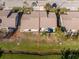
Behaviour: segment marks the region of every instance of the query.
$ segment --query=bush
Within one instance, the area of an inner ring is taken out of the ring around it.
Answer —
[[[63,50],[62,53],[62,59],[79,59],[79,50],[74,50],[66,49],[68,50]]]
[[[47,34],[47,32],[45,31],[41,33],[41,36],[46,36]]]

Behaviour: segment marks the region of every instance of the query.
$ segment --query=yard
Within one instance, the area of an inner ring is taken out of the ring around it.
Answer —
[[[17,37],[20,35],[16,36],[15,34],[16,38],[15,36],[16,39],[13,38],[13,37],[10,39],[5,39],[2,41],[0,41],[0,48],[4,50],[15,50],[30,51],[35,51],[44,52],[48,52],[57,51],[58,52],[64,49],[66,49],[71,48],[69,49],[74,50],[79,49],[79,39],[77,38],[78,39],[74,38],[76,39],[68,38],[64,37],[64,34],[58,31],[59,32],[53,33],[51,33],[50,37],[49,34],[45,34],[44,32],[43,36],[41,32],[40,36],[34,33],[23,33],[22,35],[22,32],[20,37]],[[49,55],[45,56],[31,55],[16,54],[3,54],[1,57],[1,59],[17,59],[15,58],[20,59],[61,59],[61,56],[59,55]]]
[[[51,43],[47,42],[43,42],[45,43],[41,42],[37,43],[38,42],[33,41],[35,42],[31,41],[23,40],[19,43],[16,42],[18,41],[12,42],[0,42],[0,48],[4,49],[5,50],[20,50],[33,51],[46,51],[59,50],[57,51],[64,49],[62,48],[69,49],[67,48],[74,49],[79,49],[79,40],[68,40],[61,42],[63,43],[57,42],[58,43],[52,42],[54,43],[49,42]]]
[[[61,59],[61,56],[59,55],[52,55],[44,56],[40,56],[28,55],[23,55],[19,54],[19,55],[14,54],[10,55],[12,54],[6,54],[2,56],[1,59],[17,59],[15,58],[20,59]]]

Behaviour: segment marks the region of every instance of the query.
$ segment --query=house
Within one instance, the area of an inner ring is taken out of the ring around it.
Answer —
[[[78,10],[79,6],[78,8],[79,4],[79,1],[77,0],[72,1],[68,0],[0,0],[0,4],[4,5],[4,10],[9,10],[13,8],[14,7],[21,7],[26,6],[27,7],[31,7],[35,10],[45,10],[44,6],[45,6],[46,3],[50,3],[52,6],[53,3],[57,3],[57,5],[63,8],[64,7],[71,10]]]
[[[77,0],[73,0],[75,1],[65,1],[63,2],[61,7],[64,7],[73,11],[76,10],[77,11],[79,7],[79,1]]]
[[[67,30],[78,31],[79,29],[79,12],[70,12],[66,15],[61,15],[63,24],[63,27],[64,25]]]
[[[23,0],[4,0],[5,3],[4,10],[9,10],[13,8],[14,7],[23,7]]]
[[[4,10],[9,10],[13,8],[14,7],[21,7],[26,6],[27,7],[31,7],[35,10],[40,10],[38,9],[43,10],[44,10],[44,7],[43,7],[47,2],[48,4],[49,0],[38,0],[40,1],[36,0],[3,0],[5,1],[1,0],[4,2],[5,2]],[[40,7],[39,8],[39,6],[40,6]]]
[[[48,19],[45,11],[33,11],[31,14],[27,15],[28,14],[23,14],[21,21],[20,30],[22,32],[36,31],[40,30],[39,29],[39,25],[41,30],[39,31],[43,31],[49,29],[47,28],[51,28],[55,30],[55,29],[57,25],[56,24],[56,17],[54,13],[50,13]],[[2,22],[0,24],[0,28],[6,28],[8,31],[8,28],[12,27],[10,28],[16,28],[16,17],[17,13],[12,13],[12,15],[11,16],[7,18],[7,16],[9,12],[10,11],[0,11],[0,18]]]
[[[28,15],[24,14],[22,17],[20,30],[21,32],[25,32],[34,31],[38,31],[40,26],[40,31],[43,31],[47,29],[48,28],[50,28],[55,29],[57,25],[56,24],[56,17],[54,13],[50,13],[48,19],[46,14],[47,13],[43,11],[37,12],[39,11],[34,11],[30,14],[32,15]],[[39,15],[39,13],[40,13],[40,14]]]

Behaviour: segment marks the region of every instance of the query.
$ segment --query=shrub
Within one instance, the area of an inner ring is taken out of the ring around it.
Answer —
[[[63,50],[62,53],[62,59],[79,59],[79,50],[74,50],[66,49],[68,50]]]

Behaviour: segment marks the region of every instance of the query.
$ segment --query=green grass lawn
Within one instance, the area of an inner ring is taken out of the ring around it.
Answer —
[[[65,48],[66,49],[70,48],[71,49],[79,49],[79,40],[78,39],[76,40],[77,39],[73,40],[67,39],[68,40],[63,39],[63,35],[62,37],[63,34],[59,35],[61,34],[56,34],[56,36],[59,37],[57,38],[62,40],[62,44],[61,44],[54,42],[50,43],[40,42],[38,43],[34,41],[35,37],[34,36],[30,36],[32,35],[31,34],[27,35],[29,37],[24,37],[27,39],[25,40],[26,39],[21,39],[21,41],[17,41],[17,40],[11,42],[7,40],[5,41],[1,41],[0,44],[0,48],[6,50],[18,50],[31,51],[36,51],[47,52],[51,52],[55,50],[56,51],[60,51]],[[61,59],[61,56],[59,55],[54,55],[42,56],[32,55],[28,55],[14,54],[3,54],[0,59],[17,59],[15,58],[20,59]],[[17,43],[18,42],[21,44],[17,45]],[[47,40],[46,39],[46,38],[43,37],[43,39]],[[29,40],[30,39],[32,40]],[[42,41],[43,41],[43,40],[42,39]]]
[[[13,55],[9,54],[4,54],[0,59],[61,59],[61,56],[59,55],[53,55],[43,56],[31,55],[24,55],[18,54],[20,55],[12,54]]]
[[[73,49],[79,49],[79,40],[73,40],[75,41],[71,40],[66,40],[68,41],[63,41],[62,45],[61,45],[57,43],[51,43],[53,44],[45,43],[39,43],[39,45],[35,42],[30,41],[32,42],[28,41],[21,41],[19,46],[18,44],[17,46],[17,42],[0,42],[0,46],[2,49],[13,50],[21,50],[34,51],[51,51],[56,49],[57,50],[62,50],[63,48],[68,49],[68,48]]]

